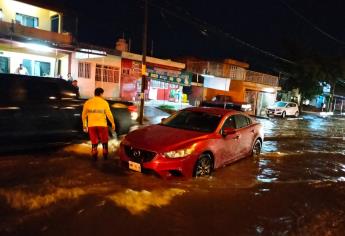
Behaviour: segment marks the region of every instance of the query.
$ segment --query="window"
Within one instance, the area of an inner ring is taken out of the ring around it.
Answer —
[[[114,83],[119,83],[119,68],[117,67],[104,65],[96,64],[96,68],[95,79],[96,81],[100,81]]]
[[[22,102],[26,100],[27,98],[27,91],[25,88],[25,80],[18,79],[11,79],[3,78],[5,79],[0,79],[0,102]]]
[[[34,64],[34,75],[37,76],[50,76],[50,65],[51,67],[50,63],[46,62],[35,61]]]
[[[250,118],[247,117],[243,115],[235,115],[235,121],[237,130],[238,128],[242,128],[247,126],[252,123],[251,122]]]
[[[8,57],[4,57],[0,56],[0,73],[9,73],[9,59]]]
[[[16,22],[17,22],[25,26],[30,27],[37,28],[39,24],[39,20],[38,17],[35,17],[22,14],[18,13],[16,13]]]
[[[161,125],[167,126],[180,129],[184,129],[197,131],[202,132],[212,132],[217,128],[222,117],[217,115],[206,113],[208,112],[200,112],[184,110],[174,114],[168,118],[163,121],[162,121]]]
[[[33,61],[28,59],[24,59],[23,62],[23,67],[27,70],[28,74],[28,75],[41,76],[50,76],[51,74],[51,64],[48,62],[37,61]]]
[[[79,62],[78,65],[78,77],[81,78],[90,78],[91,64],[92,63],[83,62]]]
[[[55,15],[51,17],[51,31],[53,32],[57,32],[58,34],[59,30],[59,15]]]
[[[30,81],[26,81],[27,97],[28,100],[37,101],[56,99],[60,98],[59,97],[58,88],[57,84],[48,82],[44,82],[36,80],[32,80]]]
[[[235,129],[236,128],[234,116],[230,116],[225,122],[223,126],[223,130],[225,128],[231,128]]]

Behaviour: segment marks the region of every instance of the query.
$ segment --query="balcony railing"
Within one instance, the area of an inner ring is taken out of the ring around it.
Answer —
[[[240,67],[219,62],[197,61],[187,61],[187,69],[192,72],[202,74],[210,74],[218,77],[229,78],[235,80],[244,80],[246,73],[246,69]]]
[[[276,76],[274,76],[258,72],[248,70],[245,79],[245,81],[267,85],[278,87],[279,85],[279,78]]]
[[[72,42],[72,37],[73,36],[68,33],[58,33],[39,29],[30,27],[27,27],[17,23],[12,23],[1,21],[0,22],[0,33],[4,35],[11,36],[23,37],[39,39],[40,40],[44,40],[60,44],[71,44]]]

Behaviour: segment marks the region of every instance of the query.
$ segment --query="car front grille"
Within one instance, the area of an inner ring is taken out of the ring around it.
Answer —
[[[131,146],[125,145],[124,148],[126,154],[130,159],[132,161],[140,163],[147,162],[151,161],[156,155],[156,153],[154,152],[149,151],[141,149],[138,149]]]
[[[268,109],[269,112],[275,112],[275,109]]]

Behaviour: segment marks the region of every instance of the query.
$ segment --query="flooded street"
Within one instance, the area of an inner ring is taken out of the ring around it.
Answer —
[[[216,170],[210,178],[163,180],[153,176],[129,171],[119,167],[116,152],[118,141],[114,140],[110,143],[112,154],[109,161],[91,162],[88,154],[90,146],[86,144],[73,145],[51,151],[46,150],[27,154],[12,154],[2,155],[0,159],[0,235],[237,235],[345,235],[345,118],[337,117],[324,118],[313,115],[306,115],[297,119],[289,118],[285,119],[275,118],[258,120],[264,125],[266,139],[264,143],[262,155],[258,159],[247,158],[224,168]]]

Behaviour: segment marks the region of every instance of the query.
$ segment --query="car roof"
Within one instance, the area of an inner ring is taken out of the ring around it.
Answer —
[[[16,74],[4,73],[0,73],[0,79],[8,79],[13,81],[14,80],[26,80],[30,81],[37,80],[47,82],[65,84],[70,84],[69,82],[65,80],[60,78],[50,77],[36,76],[26,75]]]
[[[184,110],[200,112],[206,112],[212,114],[219,115],[223,115],[221,116],[228,114],[240,114],[240,112],[236,111],[236,110],[220,108],[216,107],[188,107],[190,108],[185,108]]]

